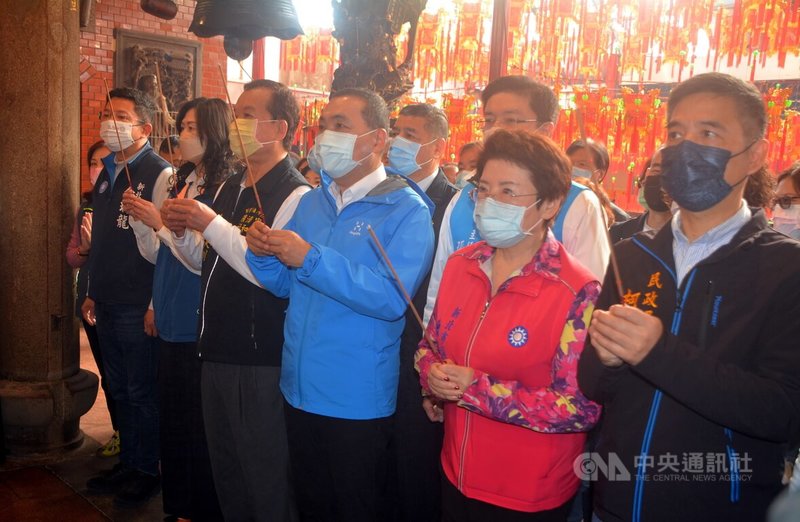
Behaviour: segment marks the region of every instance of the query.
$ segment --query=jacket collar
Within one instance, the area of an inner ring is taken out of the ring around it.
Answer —
[[[752,217],[733,237],[730,242],[718,249],[707,258],[699,262],[698,266],[704,264],[722,259],[741,247],[746,247],[752,244],[759,233],[768,228],[766,216],[763,210],[751,207]],[[640,233],[635,236],[635,242],[648,249],[665,263],[674,271],[675,267],[673,253],[673,242],[674,238],[671,226],[663,226],[657,233]]]
[[[546,238],[530,262],[525,265],[502,284],[498,292],[510,290],[535,296],[539,293],[543,279],[554,281],[561,281],[561,246],[555,238],[552,231],[548,229]],[[485,278],[485,274],[481,268],[481,264],[485,262],[494,255],[496,248],[488,245],[485,241],[481,241],[472,249],[465,252],[465,258],[475,262],[470,264],[470,273],[479,274]],[[541,277],[527,277],[535,274]]]

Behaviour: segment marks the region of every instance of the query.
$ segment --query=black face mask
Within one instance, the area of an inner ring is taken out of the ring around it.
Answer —
[[[669,211],[669,207],[664,201],[664,194],[662,190],[662,175],[650,175],[645,178],[642,188],[644,192],[644,198],[649,208],[650,209],[655,212],[664,212]]]
[[[735,154],[725,149],[702,145],[688,140],[684,140],[678,144],[662,150],[662,172],[664,188],[681,208],[694,212],[705,211],[719,203],[732,191],[733,187],[744,181],[746,176],[732,186],[723,177],[729,160],[747,151],[755,142],[751,143],[743,150]]]

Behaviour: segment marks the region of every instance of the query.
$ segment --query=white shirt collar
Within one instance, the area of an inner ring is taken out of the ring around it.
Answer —
[[[335,180],[330,183],[329,190],[336,203],[338,214],[348,205],[362,199],[373,189],[387,178],[384,167],[381,163],[377,169],[356,182],[342,192]]]
[[[420,180],[417,184],[423,192],[427,192],[434,180],[439,171],[438,168],[431,173],[431,174]]]

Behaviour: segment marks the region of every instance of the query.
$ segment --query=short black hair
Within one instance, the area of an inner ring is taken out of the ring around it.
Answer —
[[[790,166],[779,174],[776,180],[776,185],[780,183],[787,178],[791,180],[795,192],[800,193],[800,161],[797,161]]]
[[[401,116],[422,117],[425,121],[425,129],[437,138],[447,139],[449,135],[449,125],[447,117],[442,109],[426,103],[420,103],[416,104],[411,104],[404,107],[400,110],[399,115]]]
[[[470,150],[474,148],[476,148],[480,149],[482,145],[481,146],[481,142],[475,141],[471,142],[469,142],[465,144],[460,148],[458,153],[459,157]]]
[[[125,99],[132,101],[134,105],[134,111],[141,121],[145,123],[152,123],[154,115],[158,110],[153,100],[146,94],[140,90],[128,87],[113,88],[109,93],[109,97]]]
[[[162,154],[171,150],[174,151],[179,147],[179,141],[178,136],[170,135],[162,140],[159,149],[159,154]]]
[[[605,145],[590,138],[586,138],[585,140],[581,139],[575,141],[567,147],[566,154],[569,156],[582,149],[589,149],[594,160],[596,167],[605,173],[609,170],[610,160],[608,151]]]
[[[701,93],[728,98],[735,102],[745,135],[748,141],[754,141],[765,137],[767,122],[767,115],[762,95],[754,85],[724,73],[711,72],[697,75],[680,83],[671,90],[668,100],[667,113],[668,120],[670,119],[677,105],[688,96]]]
[[[261,88],[270,90],[272,94],[266,108],[270,113],[274,119],[286,121],[288,129],[286,135],[282,141],[284,147],[288,152],[294,139],[300,117],[300,110],[296,98],[290,89],[281,83],[265,79],[258,79],[250,82],[244,85],[244,91]]]
[[[499,93],[509,92],[527,98],[531,109],[535,113],[540,124],[551,122],[556,123],[560,109],[556,95],[549,87],[526,76],[519,76],[513,75],[501,77],[489,83],[482,92],[481,99],[484,109],[492,96]]]
[[[766,208],[771,204],[774,196],[777,184],[775,178],[770,171],[767,165],[763,165],[760,169],[746,178],[746,183],[743,197],[749,206],[754,207]]]
[[[362,99],[365,103],[362,113],[363,118],[370,129],[380,129],[389,130],[389,112],[385,101],[377,93],[365,89],[355,88],[344,88],[331,93],[329,99],[332,100],[336,98],[348,96],[355,97]]]

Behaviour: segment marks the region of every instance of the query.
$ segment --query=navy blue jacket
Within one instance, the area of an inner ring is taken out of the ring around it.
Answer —
[[[113,184],[109,173],[115,170],[114,153],[103,159],[104,167],[95,184],[92,197],[93,213],[92,246],[88,261],[88,296],[96,302],[115,304],[148,305],[150,301],[152,291],[153,265],[139,254],[135,235],[128,222],[128,215],[121,210],[122,193],[130,186],[124,168],[116,177]],[[157,154],[148,143],[137,157],[128,164],[134,192],[145,200],[152,201],[153,188],[160,174],[169,164]]]

